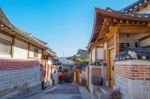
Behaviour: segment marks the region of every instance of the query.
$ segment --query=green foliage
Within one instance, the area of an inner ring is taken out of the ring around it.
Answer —
[[[88,63],[90,61],[88,59],[76,58],[76,61],[79,62],[84,63]]]

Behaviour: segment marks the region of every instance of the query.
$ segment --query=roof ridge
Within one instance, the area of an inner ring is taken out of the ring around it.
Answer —
[[[120,10],[122,12],[131,13],[132,10],[129,9],[136,8],[138,7],[136,6],[141,6],[146,3],[149,2],[150,2],[150,0],[139,0],[126,7]]]

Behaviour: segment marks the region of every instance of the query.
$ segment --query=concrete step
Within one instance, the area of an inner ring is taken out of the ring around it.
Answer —
[[[94,86],[93,94],[94,98],[95,99],[112,99],[112,94],[113,90],[112,89],[108,87],[98,86]]]

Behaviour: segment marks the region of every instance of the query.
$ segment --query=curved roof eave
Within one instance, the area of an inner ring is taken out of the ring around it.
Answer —
[[[123,20],[135,21],[146,22],[150,22],[150,18],[148,17],[149,18],[138,17],[133,15],[129,15],[117,12],[117,11],[115,12],[111,11],[113,12],[109,11],[108,11],[98,8],[96,8],[95,11],[95,17],[94,21],[93,30],[90,40],[89,44],[88,44],[90,47],[90,43],[94,42],[96,39],[98,35],[100,30],[101,30],[101,28],[104,18],[113,18]]]
[[[48,48],[46,44],[42,43],[43,42],[39,41],[32,36],[27,34],[27,33],[22,31],[14,26],[8,19],[0,7],[0,16],[2,21],[0,21],[11,29],[13,30],[20,35],[26,38],[27,39],[31,40],[32,42],[37,44],[42,47],[46,49]],[[6,23],[8,24],[5,24]]]

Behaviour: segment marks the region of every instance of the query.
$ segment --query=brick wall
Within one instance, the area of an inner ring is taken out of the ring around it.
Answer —
[[[115,67],[116,74],[130,79],[135,80],[150,80],[150,64],[148,64],[143,61],[141,61],[142,63],[135,62],[130,64],[125,63],[123,64],[116,64]]]
[[[20,60],[0,60],[0,97],[10,93],[15,92],[19,90],[21,92],[17,94],[23,93],[21,91],[29,90],[30,88],[38,85],[37,90],[39,90],[39,83],[41,86],[40,76],[41,76],[39,63],[38,61],[34,61]],[[21,94],[22,96],[24,95],[22,94]],[[35,88],[34,90],[36,90]],[[30,94],[29,92],[28,94]],[[27,95],[27,92],[26,93]]]
[[[115,85],[120,90],[122,99],[150,99],[150,61],[140,60],[127,60],[125,61],[119,61],[115,62],[115,70],[116,74]]]
[[[94,67],[96,68],[90,68],[91,70],[91,75],[92,77],[95,76],[101,77],[101,68]]]

